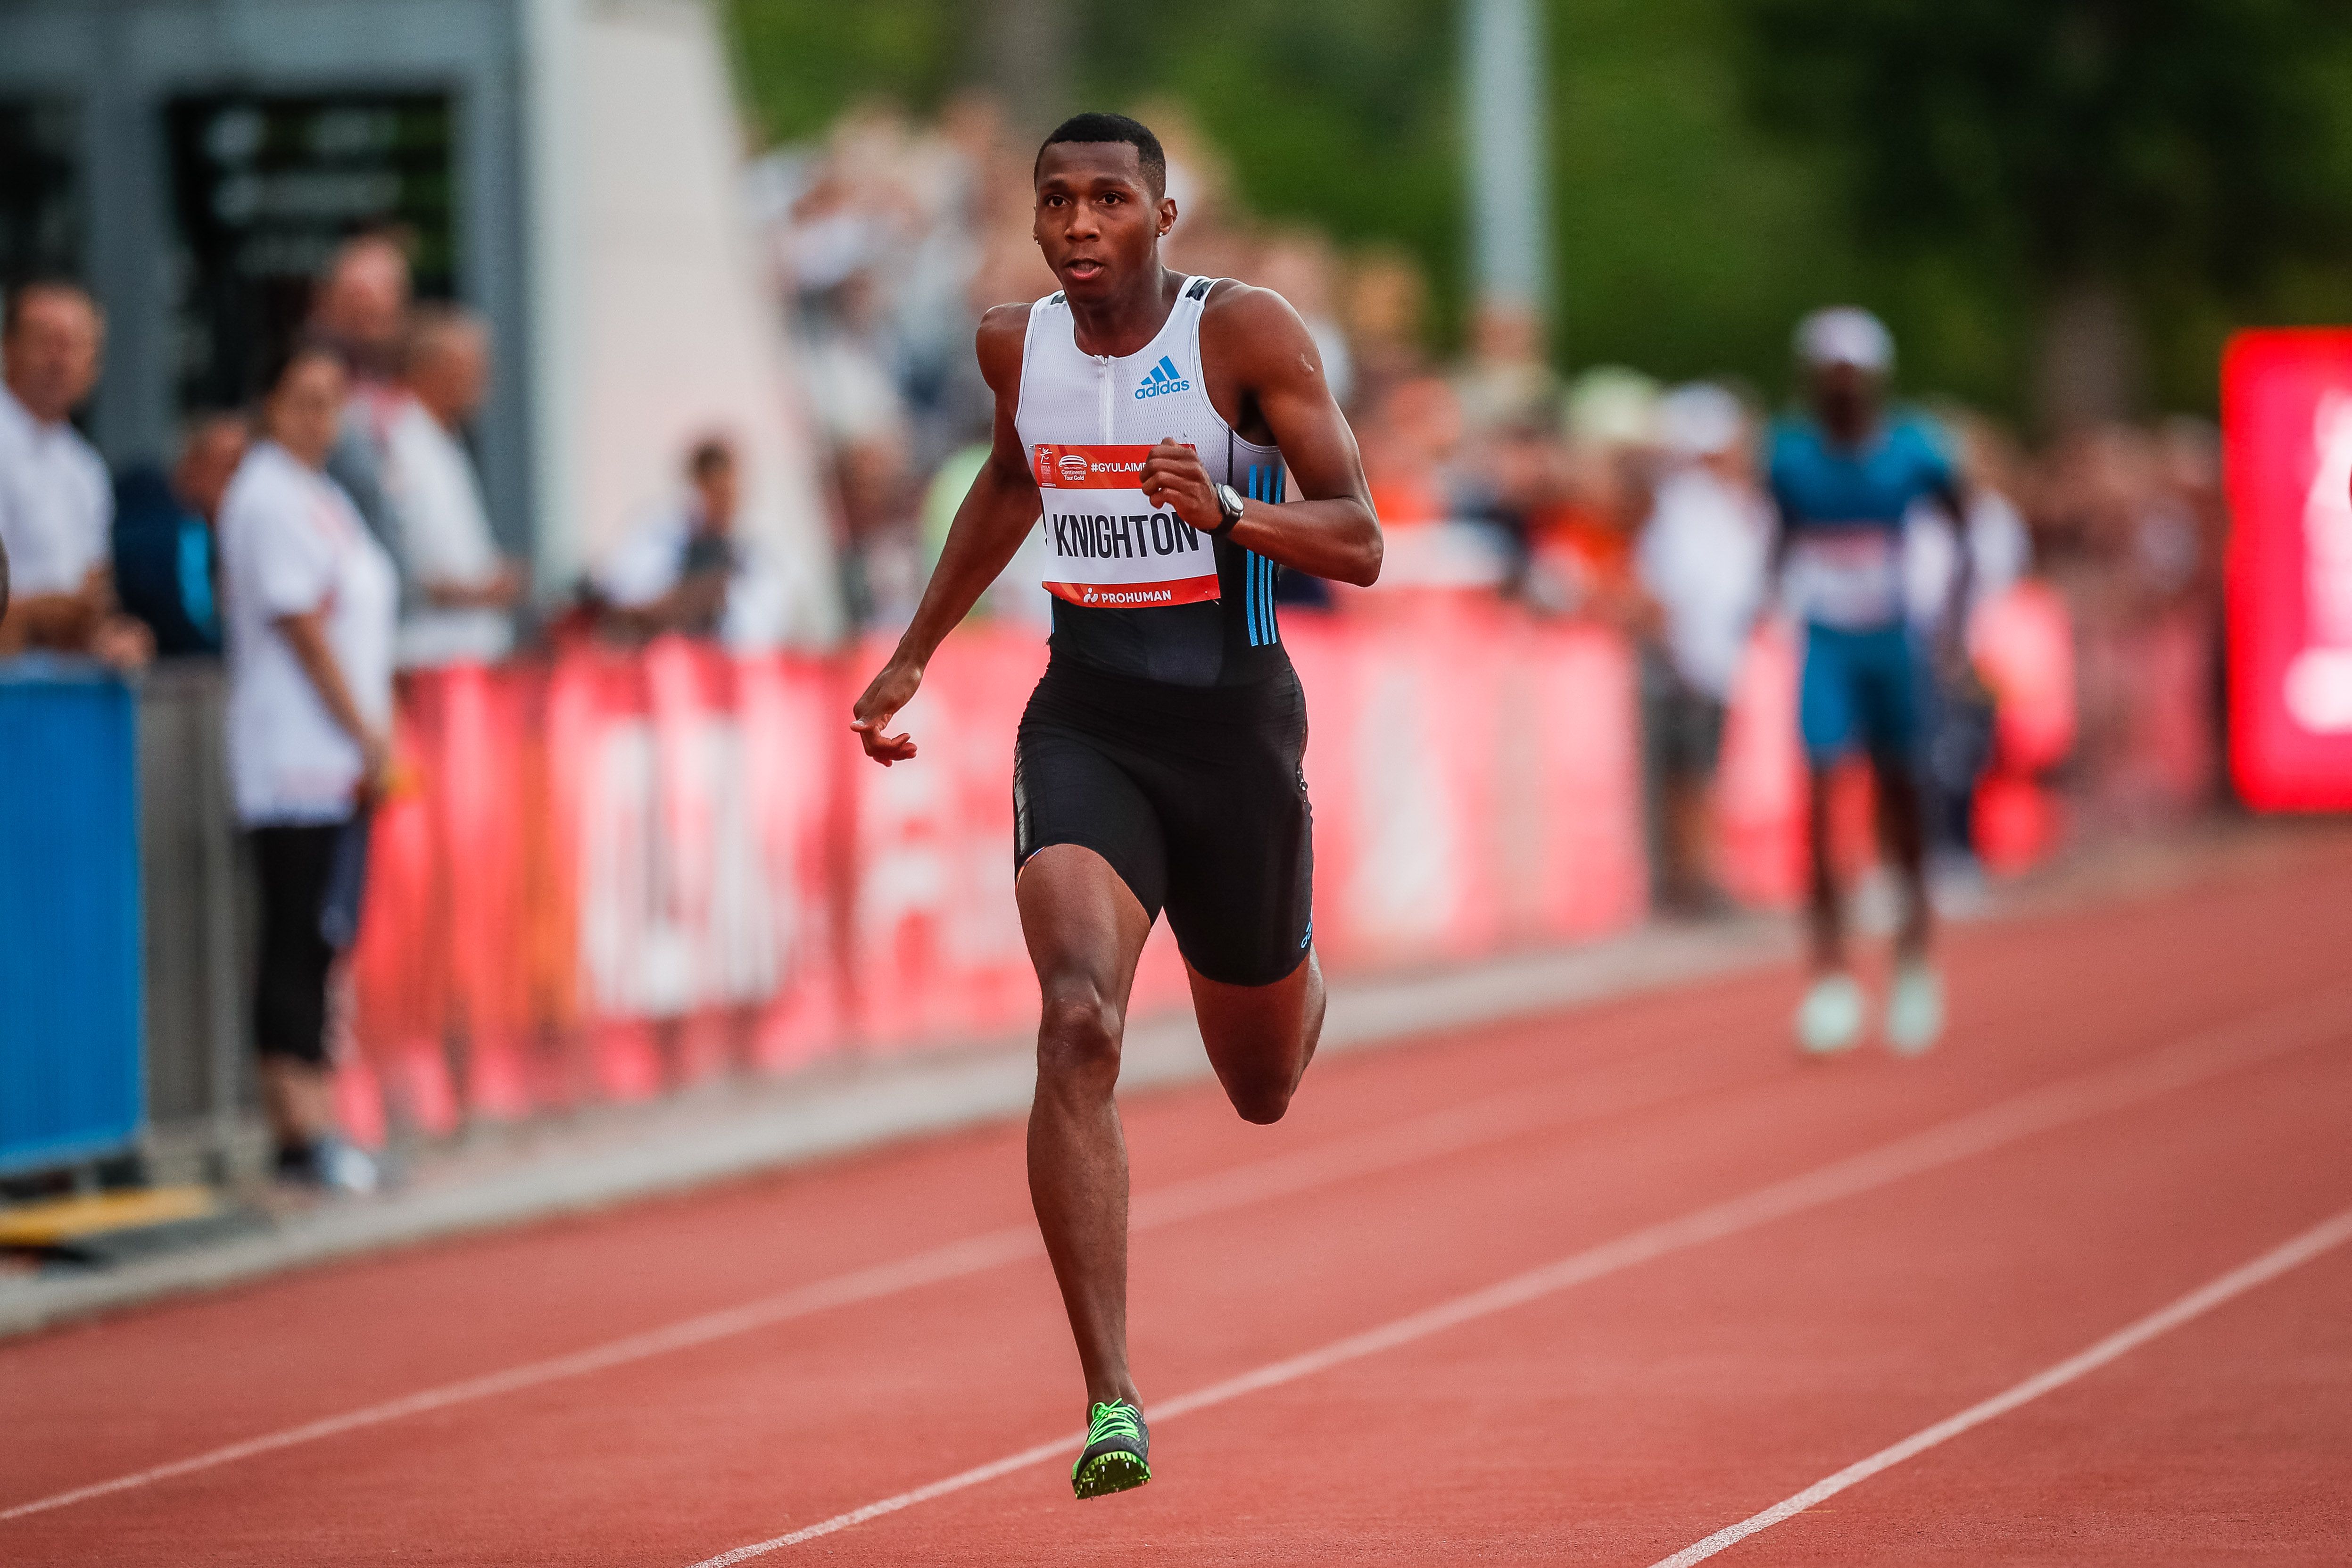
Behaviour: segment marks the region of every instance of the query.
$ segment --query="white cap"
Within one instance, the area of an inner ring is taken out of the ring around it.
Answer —
[[[1895,357],[1893,339],[1883,322],[1872,313],[1857,307],[1841,306],[1816,310],[1800,321],[1794,340],[1799,363],[1813,370],[1844,363],[1881,376],[1891,371]]]
[[[1659,400],[1657,423],[1661,444],[1675,455],[1689,458],[1711,457],[1731,449],[1739,439],[1746,424],[1746,412],[1737,396],[1721,386],[1699,381],[1676,387]]]

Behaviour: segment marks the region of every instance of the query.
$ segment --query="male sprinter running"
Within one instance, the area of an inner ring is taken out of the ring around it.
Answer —
[[[1865,1003],[1848,966],[1843,919],[1828,845],[1829,788],[1837,763],[1858,750],[1869,757],[1875,778],[1882,843],[1901,878],[1906,900],[1885,1019],[1885,1041],[1899,1055],[1924,1053],[1942,1033],[1944,1005],[1940,980],[1931,963],[1921,758],[1921,690],[1928,677],[1906,621],[1902,537],[1907,512],[1923,498],[1966,517],[1958,479],[1934,429],[1916,419],[1890,420],[1884,413],[1885,382],[1894,364],[1892,338],[1876,317],[1853,307],[1818,310],[1800,323],[1795,342],[1812,417],[1783,422],[1774,433],[1768,474],[1780,524],[1776,551],[1784,600],[1801,627],[1801,726],[1810,770],[1811,909],[1816,975],[1796,1017],[1800,1046],[1812,1055],[1832,1055],[1854,1047],[1862,1032]],[[1941,661],[1954,659],[1967,588],[1965,565],[1956,576],[1951,645],[1933,650]]]
[[[1148,1481],[1148,1436],[1126,1350],[1128,1166],[1114,1095],[1129,989],[1148,931],[1163,908],[1182,954],[1208,1058],[1235,1110],[1253,1123],[1281,1118],[1319,1039],[1326,994],[1312,944],[1310,817],[1301,764],[1307,730],[1302,692],[1280,637],[1272,592],[1278,567],[1369,585],[1380,571],[1382,543],[1351,432],[1331,397],[1311,334],[1280,296],[1233,281],[1180,276],[1162,267],[1159,242],[1176,221],[1161,146],[1150,130],[1120,115],[1080,114],[1055,130],[1035,159],[1034,234],[1063,289],[1041,302],[992,309],[978,329],[977,355],[996,399],[993,451],[961,507],[913,622],[854,710],[866,752],[887,766],[917,755],[908,735],[886,733],[941,643],[1044,518],[1055,616],[1049,666],[1020,722],[1013,783],[1018,910],[1042,991],[1037,1088],[1027,1135],[1032,1200],[1068,1313],[1089,1399],[1089,1432],[1071,1479],[1081,1500]],[[1286,468],[1303,499],[1285,501]]]

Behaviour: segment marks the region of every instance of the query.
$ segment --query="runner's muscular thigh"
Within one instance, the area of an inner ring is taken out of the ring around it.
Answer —
[[[1025,940],[1045,1003],[1093,1000],[1123,1021],[1140,953],[1152,921],[1117,871],[1099,853],[1076,844],[1055,843],[1038,849],[1021,868],[1016,879],[1016,900]]]

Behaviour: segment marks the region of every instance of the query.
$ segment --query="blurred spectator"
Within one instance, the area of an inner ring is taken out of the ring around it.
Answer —
[[[1586,372],[1569,390],[1564,405],[1568,437],[1562,500],[1531,543],[1528,596],[1540,607],[1594,619],[1638,640],[1654,635],[1661,624],[1658,609],[1634,571],[1634,542],[1651,512],[1650,480],[1658,435],[1658,388],[1649,378],[1622,368],[1603,366]]]
[[[1043,585],[1054,559],[1042,525],[1031,530],[994,584],[985,592],[975,612],[993,619],[1030,626],[1042,636],[1051,631],[1053,597]],[[925,580],[942,552],[954,516],[990,455],[990,443],[977,440],[950,455],[935,473],[921,507],[924,557],[919,577]]]
[[[2148,432],[2118,424],[2075,434],[2044,458],[2034,519],[2036,535],[2074,616],[2078,653],[2080,793],[2084,819],[2095,830],[2132,832],[2179,819],[2210,802],[2219,773],[2214,687],[2219,619],[2219,535],[2193,454],[2180,461]]]
[[[470,313],[446,306],[419,307],[408,329],[401,392],[385,427],[383,480],[397,524],[404,587],[398,659],[402,668],[433,668],[458,662],[492,662],[507,655],[514,639],[510,608],[524,587],[520,565],[499,555],[492,538],[478,479],[462,437],[463,426],[479,407],[489,384],[488,337],[484,324]]]
[[[365,860],[367,806],[388,779],[397,585],[392,561],[362,522],[349,497],[323,470],[341,426],[349,380],[337,354],[314,344],[296,349],[270,382],[263,414],[263,436],[241,463],[221,508],[220,542],[228,637],[227,752],[237,818],[250,832],[261,888],[260,957],[254,1006],[255,1030],[281,1177],[345,1190],[368,1190],[377,1179],[372,1162],[336,1133],[328,1078],[328,992],[335,959],[355,939]]]
[[[1646,718],[1657,772],[1664,838],[1660,885],[1662,900],[1668,909],[1698,912],[1718,901],[1711,874],[1710,796],[1727,703],[1736,686],[1750,626],[1764,598],[1770,531],[1769,508],[1756,483],[1752,423],[1737,396],[1720,386],[1701,383],[1676,388],[1659,402],[1658,426],[1665,468],[1636,550],[1637,575],[1663,613],[1664,683]]]
[[[1342,405],[1353,415],[1376,405],[1398,384],[1427,369],[1423,342],[1426,284],[1419,266],[1402,252],[1377,248],[1360,258],[1347,286],[1344,321],[1353,352],[1354,401]]]
[[[2158,434],[2161,479],[2197,522],[2200,549],[2200,568],[2188,592],[2192,612],[2202,617],[2209,648],[2204,679],[2207,689],[2205,722],[2212,738],[2229,733],[2227,650],[2223,569],[2229,548],[2230,511],[2222,489],[2221,431],[2207,419],[2178,415],[2162,422]],[[2231,789],[2222,744],[2210,746],[2212,767],[2206,793],[2218,799]]]
[[[1969,512],[1965,529],[1969,571],[1967,612],[1991,601],[2024,577],[2032,565],[2032,540],[2016,500],[2021,481],[2021,462],[2009,438],[1979,416],[1952,412],[1941,422],[1958,437],[1958,468],[1969,480]],[[1959,566],[1959,531],[1940,509],[1925,503],[1906,525],[1904,544],[1906,602],[1912,625],[1927,639],[1941,634],[1953,605]]]
[[[1559,398],[1561,384],[1546,361],[1541,321],[1529,309],[1489,301],[1480,306],[1474,324],[1471,358],[1454,380],[1466,426],[1474,437],[1549,416]]]
[[[111,487],[103,460],[68,420],[97,384],[103,340],[103,319],[89,293],[69,282],[30,282],[11,292],[0,315],[0,542],[8,553],[13,576],[12,601],[0,623],[0,658],[35,648],[89,655],[121,668],[141,665],[152,656],[152,639],[143,625],[116,610],[110,565]]]
[[[1451,386],[1438,376],[1421,376],[1399,382],[1386,391],[1361,423],[1360,441],[1370,492],[1384,529],[1393,531],[1444,521],[1454,514],[1450,463],[1461,444],[1464,430],[1459,400]]]
[[[1936,647],[1965,640],[1967,626],[1951,625],[1954,616],[1972,623],[1980,608],[2009,590],[2025,575],[2031,562],[2031,537],[2014,500],[2019,466],[2005,438],[1980,418],[1957,414],[1942,421],[1960,440],[1955,466],[1969,480],[1966,520],[1959,521],[1933,501],[1917,502],[1905,525],[1903,544],[1907,617],[1921,647]],[[1966,897],[1981,876],[1975,850],[1973,819],[1978,784],[1992,758],[1994,699],[1967,663],[1931,669],[1931,699],[1925,717],[1929,850],[1947,900]]]
[[[763,556],[735,535],[741,481],[735,448],[724,438],[711,437],[696,443],[688,457],[684,494],[645,518],[609,556],[594,577],[593,586],[607,606],[609,626],[625,637],[643,638],[667,633],[719,638],[735,647],[770,646],[781,636],[783,585]]]
[[[248,426],[240,415],[214,412],[190,419],[178,460],[168,477],[152,465],[134,466],[117,480],[113,542],[117,586],[125,609],[150,626],[159,652],[167,656],[217,655],[222,648],[215,530],[223,497],[249,445]]]
[[[1445,378],[1423,374],[1397,382],[1381,396],[1358,431],[1370,496],[1383,528],[1385,558],[1375,595],[1425,590],[1492,590],[1509,577],[1514,553],[1506,535],[1481,507],[1456,465],[1463,451],[1463,425],[1457,396]]]
[[[411,272],[405,252],[394,237],[370,232],[349,240],[337,249],[318,282],[309,327],[313,336],[342,358],[350,377],[350,392],[326,472],[341,486],[377,540],[397,559],[400,537],[383,475],[385,430],[399,401],[397,379],[412,292]]]
[[[1316,345],[1328,389],[1342,408],[1351,405],[1357,387],[1353,358],[1346,331],[1336,315],[1338,265],[1330,242],[1314,230],[1295,228],[1280,231],[1266,241],[1248,274],[1247,280],[1280,294],[1299,313]]]

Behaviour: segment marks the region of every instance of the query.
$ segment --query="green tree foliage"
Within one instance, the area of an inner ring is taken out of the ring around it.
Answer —
[[[744,87],[761,133],[778,142],[814,137],[845,107],[862,99],[881,96],[919,110],[931,109],[950,90],[968,55],[966,8],[947,0],[861,0],[837,5],[813,0],[730,0],[726,11]]]
[[[1775,396],[1786,386],[1790,326],[1805,309],[1843,299],[1877,308],[1897,331],[1906,385],[2022,411],[2038,308],[2053,279],[2095,264],[2128,288],[2148,342],[2154,394],[2166,407],[2210,407],[2220,337],[2242,322],[2352,320],[2352,268],[2339,265],[2352,182],[2352,61],[2345,38],[2352,0],[1549,0],[1559,351],[1569,364],[1622,362],[1668,376],[1731,372]],[[1179,100],[1230,157],[1240,196],[1265,219],[1318,223],[1344,242],[1398,244],[1420,258],[1432,278],[1440,343],[1459,332],[1466,245],[1458,117],[1458,0],[1066,0],[1074,108]],[[729,0],[743,79],[763,131],[780,141],[811,136],[850,103],[879,95],[927,112],[980,69],[990,5],[968,0]]]
[[[2083,289],[2121,291],[2157,347],[2158,393],[2175,402],[2209,403],[2213,327],[2233,314],[2276,310],[2295,264],[2339,250],[2352,232],[2352,138],[2344,106],[2352,11],[2342,0],[1733,0],[1748,34],[1741,58],[1746,92],[1764,125],[1799,137],[1846,193],[1854,234],[1890,263],[1941,275],[1944,293],[2007,299],[2046,312]]]
[[[1734,64],[1740,36],[1722,0],[1576,0],[1549,7],[1559,347],[1571,363],[1621,363],[1671,378],[1732,373],[1775,395],[1785,383],[1791,325],[1804,310],[1864,291],[1864,269],[1844,241],[1831,188],[1813,159],[1758,133],[1746,121]]]
[[[1412,249],[1433,275],[1442,323],[1455,320],[1465,258],[1461,238],[1464,206],[1455,123],[1454,5],[1447,0],[1127,0],[1091,8],[1080,80],[1097,100],[1128,107],[1150,99],[1180,99],[1230,158],[1240,195],[1260,215],[1317,223],[1344,242],[1385,241]]]

